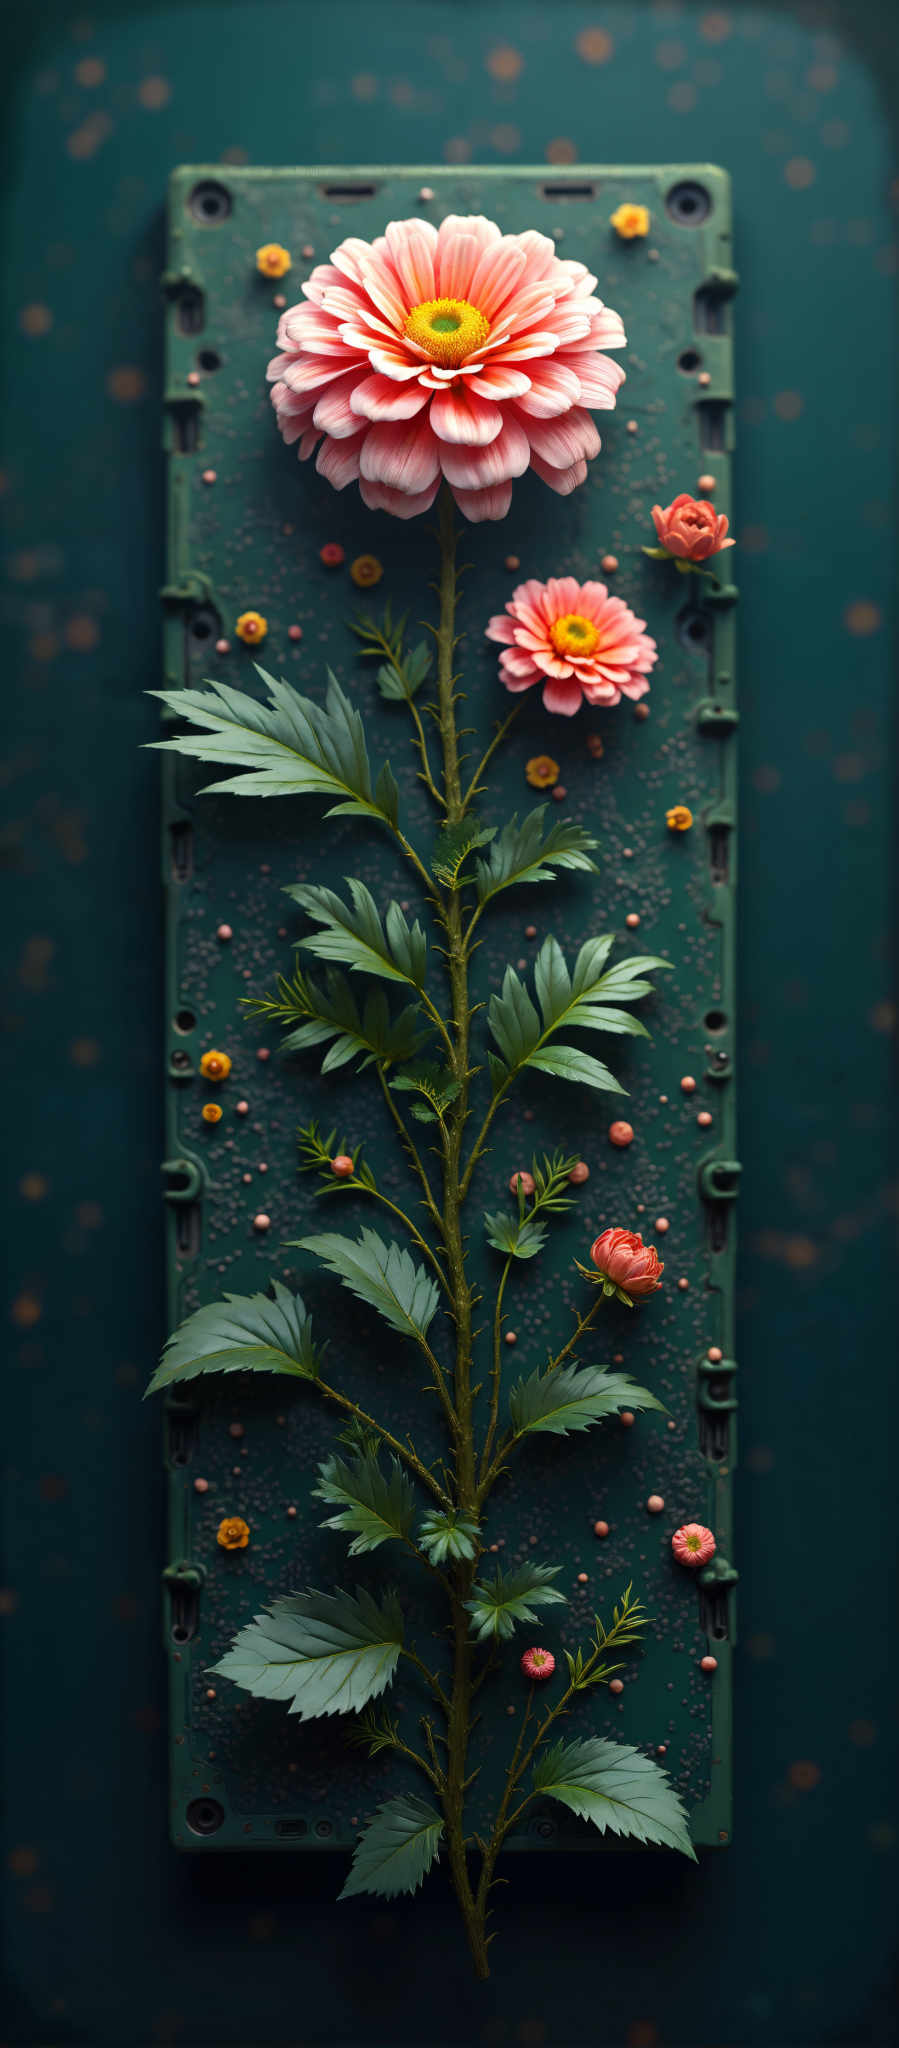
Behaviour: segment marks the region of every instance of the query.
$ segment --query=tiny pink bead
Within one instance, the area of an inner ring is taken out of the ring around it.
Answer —
[[[537,927],[531,923],[525,929],[525,937],[532,941],[537,935]]]
[[[710,1126],[713,1120],[712,1113],[705,1109],[697,1114],[697,1124],[702,1127]]]
[[[218,654],[224,655],[230,652],[230,642],[225,638],[218,638],[215,644],[215,649]]]
[[[310,244],[304,244],[301,248],[301,254],[303,257],[308,259],[314,256],[314,246]]]
[[[520,566],[520,559],[517,555],[509,554],[505,559],[505,568],[510,571],[516,571]]]
[[[216,1696],[216,1692],[214,1688],[206,1688],[206,1695],[207,1699],[214,1699]]]
[[[248,1172],[247,1172],[242,1175],[242,1182],[245,1184],[250,1184],[253,1176]]]
[[[198,1493],[202,1494],[209,1490],[209,1483],[207,1479],[200,1477],[194,1480],[194,1490]]]
[[[582,1185],[589,1179],[589,1168],[584,1161],[577,1161],[568,1175],[569,1184]]]
[[[698,476],[698,488],[707,494],[713,493],[716,488],[717,480],[715,476],[709,473]]]
[[[247,1101],[241,1099],[236,1105],[236,1113],[240,1115],[246,1115],[249,1109],[249,1105]]]
[[[257,1162],[257,1171],[263,1174],[268,1172],[268,1168],[267,1162]]]
[[[677,1286],[682,1291],[687,1291],[689,1288],[689,1280],[685,1277],[678,1278]]]
[[[275,293],[272,302],[274,307],[279,310],[284,309],[287,303],[286,296],[282,293]]]
[[[567,789],[563,784],[556,784],[552,791],[552,797],[556,802],[560,802],[564,801],[568,794]]]
[[[295,1506],[292,1505],[287,1508],[287,1516],[292,1519],[296,1518],[297,1510]]]
[[[705,1672],[711,1673],[718,1669],[717,1659],[712,1654],[706,1654],[700,1661],[700,1668]]]
[[[626,424],[626,429],[629,434],[636,434],[638,431],[638,424],[636,420],[629,420]]]
[[[664,1498],[657,1494],[651,1494],[646,1501],[646,1506],[649,1513],[656,1514],[664,1511]]]
[[[631,1411],[621,1411],[619,1417],[619,1421],[621,1425],[629,1428],[635,1424],[635,1414]]]
[[[691,1075],[684,1075],[681,1080],[680,1085],[683,1092],[690,1093],[694,1091],[696,1086],[695,1078]]]
[[[517,1333],[510,1330],[505,1333],[505,1341],[507,1345],[513,1346],[517,1341]]]
[[[648,705],[643,702],[639,702],[635,705],[633,716],[640,722],[650,719],[650,709]]]
[[[264,1212],[258,1212],[253,1220],[253,1228],[260,1232],[266,1232],[270,1227],[270,1217]]]
[[[426,203],[432,201],[435,195],[432,187],[424,185],[419,189],[418,196],[419,200]]]
[[[668,1217],[661,1216],[656,1219],[653,1229],[662,1234],[666,1233],[670,1226]]]
[[[601,567],[603,571],[609,574],[614,573],[619,568],[619,562],[617,557],[610,553],[605,555],[601,559]]]
[[[264,1046],[257,1049],[257,1060],[264,1063],[270,1058],[270,1050]]]
[[[660,1094],[659,1099],[660,1104],[664,1105],[668,1103],[669,1099],[668,1094]]]
[[[633,1127],[624,1120],[616,1120],[609,1128],[608,1134],[609,1140],[613,1145],[619,1148],[627,1147],[633,1142],[634,1134]]]
[[[656,1754],[663,1757],[667,1752],[667,1744],[658,1744],[656,1750]]]
[[[302,640],[302,629],[299,624],[293,623],[288,628],[288,636],[291,641],[296,642]]]
[[[226,923],[221,923],[217,929],[217,938],[224,943],[230,941],[233,936],[233,931],[231,926]]]
[[[337,1154],[330,1161],[331,1170],[337,1179],[348,1178],[354,1173],[353,1156],[344,1154]]]
[[[635,929],[639,926],[641,920],[639,914],[633,912],[626,915],[625,923],[628,928]]]
[[[622,849],[622,857],[626,859],[631,859],[633,856],[633,848],[627,846]]]
[[[198,385],[200,381],[199,373],[196,371],[192,371],[187,374],[186,382],[189,386],[194,387]]]
[[[207,468],[202,473],[202,480],[205,485],[213,485],[217,480],[217,473],[214,468]]]
[[[609,1690],[612,1694],[618,1695],[622,1693],[624,1688],[624,1682],[618,1678],[615,1678],[610,1681]]]
[[[582,1584],[588,1584],[588,1574],[585,1572],[580,1572],[577,1576],[577,1583]]]
[[[245,1432],[243,1423],[238,1422],[233,1422],[229,1427],[229,1433],[231,1437],[237,1439],[242,1438]]]
[[[706,388],[711,383],[711,374],[704,370],[699,372],[697,380],[698,384]]]
[[[709,1362],[718,1363],[722,1361],[723,1355],[721,1348],[714,1346],[708,1349],[707,1356]]]
[[[594,1534],[599,1538],[604,1538],[608,1536],[610,1524],[603,1520],[597,1520],[593,1526]]]

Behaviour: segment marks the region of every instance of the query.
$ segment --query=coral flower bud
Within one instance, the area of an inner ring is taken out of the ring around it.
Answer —
[[[608,1228],[593,1242],[590,1256],[603,1281],[620,1290],[630,1300],[645,1298],[659,1288],[664,1268],[654,1247],[644,1244],[639,1235],[620,1228]]]
[[[707,499],[696,500],[689,493],[681,493],[665,509],[657,505],[652,508],[652,516],[659,542],[666,553],[673,558],[694,562],[700,562],[734,544],[733,538],[727,539],[729,521],[726,515],[719,514]]]
[[[331,1159],[330,1164],[332,1173],[338,1178],[345,1178],[351,1176],[354,1170],[352,1156],[344,1154],[338,1154]]]
[[[339,543],[331,542],[323,545],[320,551],[320,560],[325,567],[339,567],[345,559],[345,551]]]
[[[368,588],[378,583],[383,575],[383,567],[379,559],[369,554],[364,554],[355,558],[350,566],[350,576],[355,585],[360,588]]]
[[[521,1668],[525,1676],[534,1681],[543,1681],[551,1677],[555,1669],[555,1658],[550,1652],[538,1647],[532,1647],[524,1653],[521,1659]]]
[[[682,1526],[675,1531],[671,1539],[673,1553],[678,1562],[692,1568],[706,1564],[714,1555],[717,1547],[714,1535],[707,1527],[694,1522]]]

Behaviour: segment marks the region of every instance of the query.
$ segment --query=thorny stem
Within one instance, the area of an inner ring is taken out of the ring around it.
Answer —
[[[385,1102],[392,1119],[396,1125],[405,1148],[417,1172],[423,1188],[426,1207],[442,1237],[443,1233],[443,1218],[432,1191],[427,1173],[411,1135],[388,1085],[383,1068],[379,1065],[377,1071]]]
[[[480,780],[495,751],[500,744],[522,708],[520,705],[516,705],[499,727],[480,760],[463,799],[463,810],[467,809],[480,789]]]
[[[452,1506],[451,1498],[417,1454],[405,1446],[383,1425],[370,1415],[357,1403],[318,1378],[314,1383],[321,1394],[353,1415],[364,1427],[373,1431],[416,1475],[422,1483],[426,1485],[445,1511]]]
[[[600,1292],[586,1315],[577,1317],[575,1330],[560,1351],[550,1359],[545,1369],[546,1376],[554,1373],[575,1349],[583,1333],[590,1325],[603,1302],[605,1296]],[[483,1462],[480,1495],[482,1501],[502,1468],[505,1456],[517,1439],[513,1432],[500,1443],[494,1461],[485,1468]]]
[[[508,1254],[498,1286],[495,1306],[493,1332],[493,1362],[491,1376],[491,1389],[489,1421],[482,1453],[480,1472],[482,1485],[490,1467],[490,1459],[497,1426],[501,1383],[501,1345],[503,1314],[503,1300],[506,1286],[513,1262],[513,1254]]]
[[[435,1253],[413,1221],[399,1205],[395,1203],[379,1189],[373,1188],[355,1175],[341,1184],[346,1188],[359,1190],[387,1207],[403,1223],[424,1256],[428,1260],[443,1288],[449,1293],[448,1283],[443,1269]]]

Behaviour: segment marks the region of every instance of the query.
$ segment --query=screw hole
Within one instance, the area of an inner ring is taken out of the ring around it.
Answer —
[[[323,1838],[329,1837],[333,1833],[332,1823],[325,1819],[320,1819],[315,1824],[315,1832],[318,1837]]]
[[[188,209],[196,219],[206,225],[218,225],[232,213],[232,202],[230,193],[224,185],[214,180],[202,180],[192,189],[188,201]]]
[[[183,1008],[176,1013],[173,1022],[175,1030],[182,1034],[188,1034],[195,1028],[197,1020],[195,1013],[188,1008]]]
[[[192,1070],[192,1061],[189,1052],[181,1048],[173,1050],[170,1056],[170,1069],[178,1073],[182,1073]]]
[[[711,634],[711,623],[707,614],[697,609],[688,609],[682,613],[678,622],[678,633],[683,644],[695,650],[705,649],[709,645]]]
[[[193,1800],[186,1809],[185,1818],[187,1826],[193,1833],[204,1836],[213,1834],[223,1825],[225,1818],[224,1809],[218,1801],[208,1798]]]
[[[697,350],[689,348],[681,352],[677,360],[677,368],[686,375],[692,375],[702,367],[702,357]]]
[[[711,1032],[720,1032],[726,1029],[728,1020],[726,1014],[722,1010],[712,1009],[706,1013],[704,1023],[707,1030]]]
[[[673,186],[667,196],[666,205],[670,218],[685,226],[695,227],[708,218],[712,207],[711,197],[707,189],[697,182],[683,181]]]
[[[190,1640],[190,1632],[184,1624],[174,1624],[171,1629],[171,1640],[178,1644],[184,1644]],[[183,1458],[178,1462],[186,1462]]]
[[[205,348],[198,352],[197,359],[198,367],[206,373],[212,373],[221,368],[222,358],[216,350],[209,348]]]

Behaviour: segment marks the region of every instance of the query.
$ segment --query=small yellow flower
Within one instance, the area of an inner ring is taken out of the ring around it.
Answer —
[[[647,236],[650,225],[650,212],[645,206],[634,203],[622,203],[610,218],[610,223],[620,238],[628,240]]]
[[[256,644],[262,641],[268,632],[268,623],[265,617],[253,610],[243,613],[237,620],[235,630],[239,638],[247,644]]]
[[[693,824],[693,815],[689,807],[683,804],[678,804],[669,809],[666,813],[666,824],[669,830],[676,832],[683,832],[689,830]]]
[[[355,584],[361,588],[368,588],[378,583],[383,575],[383,564],[373,555],[364,554],[354,559],[350,566],[350,575]]]
[[[230,1055],[211,1048],[203,1054],[200,1060],[200,1073],[209,1080],[220,1081],[226,1079],[230,1073],[232,1065]]]
[[[558,780],[560,771],[558,763],[546,754],[529,758],[525,767],[526,780],[531,786],[538,789],[551,788]]]
[[[262,276],[272,279],[281,279],[291,267],[291,257],[287,249],[276,243],[262,245],[256,252],[256,268]]]
[[[250,1534],[249,1525],[242,1517],[225,1517],[219,1525],[217,1532],[217,1544],[227,1551],[239,1550],[248,1546]]]
[[[201,1112],[202,1119],[209,1124],[217,1124],[221,1119],[223,1115],[223,1110],[219,1104],[210,1102],[203,1105]]]

